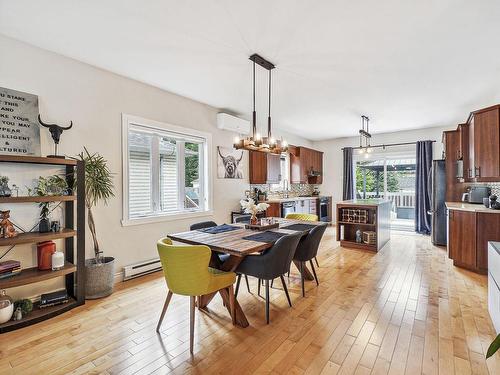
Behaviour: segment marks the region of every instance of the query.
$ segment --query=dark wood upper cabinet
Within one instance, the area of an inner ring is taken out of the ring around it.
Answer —
[[[457,164],[460,146],[460,138],[458,130],[453,131],[445,131],[443,134],[443,139],[445,154],[446,183],[446,201],[460,201],[463,192],[462,185],[458,182],[457,175],[457,171],[458,167]]]
[[[290,149],[290,169],[291,183],[314,184],[321,184],[323,176],[323,154],[322,152],[305,147],[294,147]]]
[[[280,155],[254,151],[249,151],[249,166],[250,184],[258,184],[279,183],[281,178]]]
[[[473,112],[469,127],[469,161],[473,179],[478,182],[500,181],[500,106],[496,106]]]

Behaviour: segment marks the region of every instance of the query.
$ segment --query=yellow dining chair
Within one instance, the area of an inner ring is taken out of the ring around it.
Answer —
[[[298,220],[307,221],[317,221],[319,220],[318,216],[314,214],[298,213],[288,213],[285,218],[288,219]],[[319,263],[316,256],[314,259],[317,265],[317,267],[319,267]]]
[[[285,218],[288,219],[298,220],[307,221],[318,221],[318,216],[314,214],[298,213],[288,213]]]
[[[202,245],[173,245],[171,239],[167,238],[160,239],[157,243],[157,247],[166,282],[169,290],[164,305],[156,330],[158,333],[173,293],[186,296],[190,296],[190,352],[193,354],[195,301],[196,296],[200,296],[216,292],[224,289],[228,289],[231,317],[234,325],[235,319],[235,304],[233,287],[236,277],[235,272],[225,272],[208,267],[209,262],[211,255],[211,251],[209,247]]]

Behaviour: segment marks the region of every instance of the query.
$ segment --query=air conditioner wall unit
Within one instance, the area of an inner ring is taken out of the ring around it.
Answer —
[[[234,132],[239,134],[246,135],[250,134],[250,122],[246,120],[238,118],[238,117],[224,113],[217,113],[217,127],[220,129]]]

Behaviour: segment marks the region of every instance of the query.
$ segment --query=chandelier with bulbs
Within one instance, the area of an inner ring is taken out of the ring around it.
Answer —
[[[288,151],[288,145],[286,141],[282,139],[278,140],[272,136],[271,111],[271,72],[276,66],[257,54],[253,54],[249,59],[253,62],[253,101],[252,124],[252,135],[244,138],[236,137],[233,144],[234,148],[252,151],[257,151],[278,154]],[[267,137],[262,137],[261,135],[257,130],[256,106],[255,101],[256,96],[255,83],[255,74],[256,64],[257,64],[267,70],[269,74],[268,85],[269,94],[268,103]]]
[[[371,136],[369,132],[369,117],[363,115],[361,116],[362,122],[362,127],[359,131],[359,151],[357,151],[361,154],[365,154],[365,157],[368,157],[370,153],[372,153],[373,150],[370,144]]]

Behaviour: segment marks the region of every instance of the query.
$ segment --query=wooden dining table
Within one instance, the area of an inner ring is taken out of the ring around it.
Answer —
[[[205,232],[201,230],[195,230],[170,234],[167,236],[174,241],[180,242],[193,245],[206,245],[212,250],[212,254],[210,262],[210,267],[217,268],[224,271],[234,271],[247,255],[259,253],[272,247],[274,243],[255,241],[243,238],[260,232],[255,230],[245,229],[245,224],[229,224],[233,226],[241,227],[238,229],[214,234]],[[283,228],[295,224],[301,224],[324,225],[324,222],[305,221],[279,218],[273,218],[275,222],[279,222],[279,228],[269,229],[272,231],[290,234],[297,233],[297,230],[292,230]],[[249,325],[248,321],[242,309],[237,300],[235,300],[235,324],[245,328]],[[205,309],[217,293],[200,296],[198,303],[199,308]],[[228,291],[226,290],[218,291],[224,302],[225,307],[229,310],[230,303]],[[310,280],[315,279],[305,264],[302,269],[305,279]],[[222,253],[229,254],[229,258],[222,263],[216,253]],[[299,264],[294,262],[300,273],[300,268]],[[310,229],[303,231],[305,236]]]

